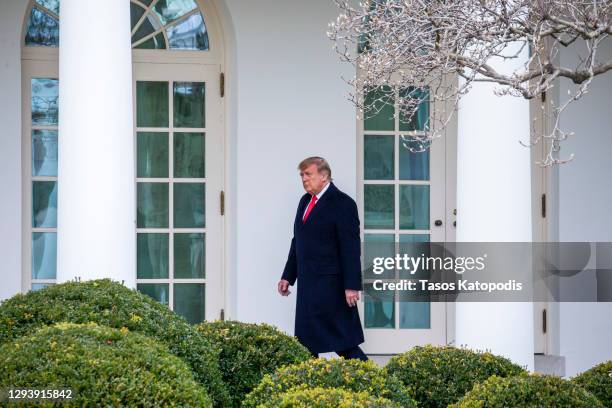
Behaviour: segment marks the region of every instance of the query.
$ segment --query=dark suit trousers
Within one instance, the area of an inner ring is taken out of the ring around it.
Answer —
[[[354,347],[346,350],[340,351],[335,351],[339,356],[348,359],[358,359],[367,362],[368,358],[362,350],[361,350],[359,346]],[[314,358],[318,358],[319,354],[311,351],[311,353]]]

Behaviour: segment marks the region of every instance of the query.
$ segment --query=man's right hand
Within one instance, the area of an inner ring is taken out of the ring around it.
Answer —
[[[284,296],[288,296],[291,292],[288,288],[289,288],[289,283],[287,280],[283,279],[281,279],[278,283],[278,291],[280,295]]]

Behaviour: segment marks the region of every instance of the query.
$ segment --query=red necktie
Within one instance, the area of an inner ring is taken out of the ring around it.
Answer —
[[[307,219],[312,209],[316,203],[317,199],[317,197],[316,195],[312,195],[312,197],[305,213],[303,217],[303,221],[304,223]]]

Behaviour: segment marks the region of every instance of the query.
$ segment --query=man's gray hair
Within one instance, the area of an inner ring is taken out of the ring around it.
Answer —
[[[322,172],[327,174],[328,181],[332,181],[332,174],[331,169],[328,162],[324,158],[316,156],[312,156],[314,157],[309,157],[301,161],[298,166],[298,170],[302,171],[314,163],[317,167],[317,171],[320,173]]]

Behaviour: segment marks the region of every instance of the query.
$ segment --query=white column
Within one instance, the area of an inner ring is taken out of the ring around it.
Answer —
[[[84,280],[106,277],[125,282],[128,287],[135,287],[135,198],[131,42],[130,37],[130,3],[125,0],[109,0],[102,2],[91,0],[62,0],[60,18],[59,76],[60,80],[59,97],[58,270],[58,283],[78,277]]]
[[[519,140],[525,142],[529,141],[529,105],[527,100],[508,96],[500,97],[493,94],[494,85],[474,82],[473,89],[460,101],[458,117],[457,220],[456,241],[461,242],[531,242],[531,221],[530,150],[520,145]],[[457,302],[456,307],[456,343],[473,349],[490,350],[532,370],[534,365],[533,303],[479,303]],[[507,72],[528,59],[526,48],[517,60],[504,62],[499,59],[492,59],[488,62],[500,72]]]

